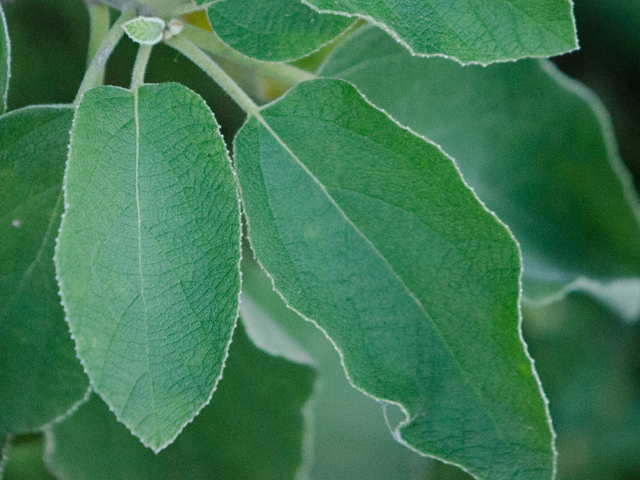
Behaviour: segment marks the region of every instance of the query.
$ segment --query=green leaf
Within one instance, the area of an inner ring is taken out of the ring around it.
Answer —
[[[123,24],[123,28],[131,40],[140,44],[147,45],[153,45],[158,43],[163,40],[163,35],[166,24],[162,19],[155,17],[136,17]]]
[[[315,373],[313,368],[268,355],[254,346],[245,335],[243,327],[239,325],[234,334],[234,338],[224,375],[211,401],[168,449],[155,455],[137,442],[122,425],[117,423],[105,404],[95,395],[71,417],[47,431],[47,439],[52,448],[47,451],[45,462],[61,480],[88,479],[95,480],[119,478],[164,479],[184,478],[191,480],[217,478],[242,479],[280,479],[293,478],[302,460],[305,423],[303,410],[314,389]]]
[[[77,348],[92,384],[126,426],[157,452],[169,444],[211,397],[221,373],[238,312],[240,239],[239,209],[235,184],[224,143],[210,109],[198,95],[178,84],[146,85],[135,91],[103,86],[86,92],[75,115],[65,182],[65,215],[58,240],[56,259],[62,297]]]
[[[518,308],[520,263],[518,248],[505,227],[479,203],[473,192],[464,185],[453,162],[437,147],[397,125],[393,120],[367,103],[349,83],[333,80],[317,80],[300,84],[282,99],[246,122],[235,141],[237,169],[252,245],[258,258],[274,280],[274,285],[291,307],[319,325],[336,344],[352,383],[378,399],[401,404],[408,419],[396,428],[398,438],[423,453],[454,463],[482,478],[506,478],[519,473],[521,478],[552,478],[554,458],[549,421],[537,379],[520,337]]]
[[[88,381],[76,357],[58,295],[53,258],[56,234],[62,211],[62,181],[73,114],[72,108],[38,106],[15,111],[0,117],[0,252],[0,339],[0,434],[33,432],[65,413],[84,397],[88,388]]]
[[[227,44],[248,56],[263,60],[274,61],[293,60],[304,56],[316,50],[333,39],[353,23],[353,19],[342,16],[319,14],[298,0],[227,0],[214,3],[208,7],[207,13],[214,32],[222,38]]]
[[[5,113],[7,106],[7,98],[10,74],[10,41],[4,12],[0,4],[0,96],[2,100],[0,104],[0,114]]]
[[[547,62],[527,61],[483,67],[461,67],[450,60],[415,58],[378,30],[372,28],[358,32],[347,40],[320,71],[322,75],[344,78],[356,84],[369,99],[403,124],[438,143],[455,158],[466,180],[491,210],[507,223],[520,243],[524,259],[525,295],[539,300],[562,290],[585,289],[604,299],[628,288],[613,304],[633,317],[640,289],[634,279],[611,285],[603,284],[606,279],[640,277],[640,205],[630,177],[618,155],[609,117],[596,96],[579,84],[567,78]],[[385,71],[403,71],[401,78],[379,75]],[[600,281],[599,285],[580,280],[581,276]]]
[[[456,0],[445,2],[434,0],[379,1],[375,0],[302,0],[320,11],[360,16],[373,21],[387,29],[389,33],[418,55],[439,55],[450,56],[464,63],[488,63],[534,56],[538,57],[555,55],[577,49],[577,42],[571,0],[486,0],[482,1]]]

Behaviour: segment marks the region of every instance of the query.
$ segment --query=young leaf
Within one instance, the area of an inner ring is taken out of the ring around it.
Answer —
[[[183,478],[192,480],[216,478],[268,480],[294,478],[302,460],[305,419],[302,410],[314,391],[315,373],[312,367],[271,356],[256,348],[246,336],[240,324],[234,334],[234,338],[224,376],[211,402],[167,449],[155,455],[136,441],[122,425],[118,424],[104,403],[96,395],[68,419],[47,431],[47,440],[52,447],[46,453],[45,460],[50,469],[62,480],[85,478],[95,480],[119,478],[170,479]]]
[[[555,295],[565,287],[589,290],[603,299],[612,298],[619,289],[629,288],[628,293],[608,302],[632,315],[640,289],[633,280],[607,285],[579,280],[580,275],[596,281],[625,277],[640,277],[640,205],[630,177],[618,155],[609,117],[598,99],[584,87],[566,77],[547,62],[527,61],[483,67],[461,67],[450,60],[414,58],[379,30],[373,28],[360,31],[346,41],[324,65],[321,74],[353,81],[372,102],[384,109],[401,123],[434,140],[455,158],[466,180],[486,204],[512,229],[523,251],[525,296],[540,299],[547,295]],[[380,75],[380,71],[403,71],[400,78]]]
[[[120,418],[145,444],[158,451],[167,446],[209,400],[221,373],[238,312],[240,223],[236,189],[225,146],[212,113],[201,98],[180,84],[146,85],[132,91],[114,87],[100,87],[86,92],[75,116],[65,181],[65,215],[58,240],[56,261],[65,308],[79,354],[94,387]]]
[[[577,42],[571,0],[488,0],[480,1],[456,0],[445,2],[434,0],[412,0],[385,2],[374,0],[302,0],[320,11],[360,16],[378,23],[418,55],[441,55],[453,57],[463,63],[488,63],[534,56],[538,57],[555,55],[577,49]]]
[[[7,106],[7,98],[10,74],[10,43],[6,21],[2,7],[0,4],[0,96],[1,100],[0,105],[0,114],[5,113]]]
[[[329,42],[353,23],[353,19],[342,16],[319,14],[298,0],[227,0],[211,4],[206,11],[214,32],[222,38],[227,44],[248,56],[269,61],[280,61],[297,59],[310,53]]]
[[[70,107],[39,106],[15,111],[0,117],[0,249],[0,355],[0,434],[34,432],[65,413],[84,397],[88,388],[88,381],[76,357],[58,295],[53,260],[55,241],[62,211],[62,181],[73,111]]]
[[[122,27],[126,33],[134,42],[145,45],[153,45],[158,43],[163,39],[163,35],[166,24],[162,19],[154,17],[136,17],[123,24]]]
[[[336,344],[352,383],[376,398],[402,405],[407,420],[398,426],[396,436],[416,450],[461,466],[481,478],[552,478],[554,456],[549,421],[537,379],[520,337],[518,309],[520,262],[517,246],[506,228],[478,202],[472,191],[465,186],[453,162],[437,147],[397,125],[393,120],[367,103],[349,83],[327,79],[301,83],[286,96],[247,121],[235,140],[237,169],[252,245],[259,260],[273,278],[275,287],[295,310],[318,324]]]

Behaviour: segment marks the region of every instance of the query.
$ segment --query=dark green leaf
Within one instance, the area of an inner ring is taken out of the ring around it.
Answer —
[[[302,0],[320,11],[362,16],[383,26],[415,53],[421,55],[443,55],[453,57],[462,62],[486,63],[509,60],[532,56],[551,56],[577,49],[577,44],[571,0],[454,0],[445,2],[434,0],[379,1],[375,0]]]
[[[42,107],[20,109],[0,117],[0,252],[0,357],[0,434],[33,432],[65,413],[87,393],[88,381],[76,357],[58,295],[53,260],[55,241],[62,211],[62,181],[73,111],[70,107]]]
[[[156,455],[146,449],[119,424],[102,401],[96,395],[67,420],[54,426],[48,433],[48,440],[51,446],[46,455],[46,462],[54,473],[62,480],[80,479],[97,480],[119,478],[152,479],[170,479],[183,478],[191,480],[216,478],[265,480],[293,478],[302,460],[305,421],[303,410],[314,389],[315,375],[313,368],[268,355],[255,347],[247,338],[240,324],[235,332],[223,378],[210,403],[168,448]]]
[[[354,20],[343,16],[319,14],[298,0],[226,0],[217,2],[209,6],[207,13],[214,32],[232,47],[249,56],[263,60],[274,61],[292,60],[307,55],[330,41],[352,24]]]
[[[0,6],[0,99],[0,114],[4,113],[7,107],[7,97],[10,74],[10,43],[5,16],[1,4]]]
[[[371,28],[354,34],[328,61],[320,73],[350,80],[373,102],[388,112],[401,123],[437,142],[454,157],[465,178],[481,199],[507,223],[520,243],[524,258],[525,296],[538,299],[554,294],[583,276],[598,280],[640,276],[640,207],[631,179],[618,155],[608,115],[592,93],[560,73],[550,64],[527,61],[483,67],[461,67],[451,61],[413,57],[379,30]],[[602,298],[617,296],[621,299],[609,301],[632,317],[640,292],[637,279],[610,286],[581,281],[570,288],[580,288],[595,292]],[[403,71],[402,77],[380,76],[380,71]]]
[[[76,346],[94,387],[122,420],[144,443],[157,451],[165,447],[209,400],[221,373],[238,312],[240,239],[239,212],[236,189],[226,150],[213,115],[201,98],[179,84],[145,85],[135,92],[114,87],[100,87],[86,92],[76,113],[65,180],[65,209],[56,256],[62,295]]]
[[[398,427],[397,435],[416,450],[462,466],[481,478],[502,478],[519,474],[521,478],[551,478],[554,461],[551,430],[540,388],[520,337],[518,308],[520,264],[518,248],[506,228],[478,202],[472,191],[465,186],[453,162],[438,148],[400,126],[366,102],[349,83],[332,80],[317,80],[300,84],[278,102],[261,111],[259,118],[250,118],[236,138],[235,147],[237,167],[252,245],[258,258],[274,280],[275,287],[295,310],[316,322],[334,340],[352,383],[375,397],[404,406],[407,420]]]

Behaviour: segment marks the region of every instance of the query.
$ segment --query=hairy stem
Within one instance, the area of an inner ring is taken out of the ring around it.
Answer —
[[[87,65],[88,67],[95,56],[102,42],[106,36],[110,28],[110,16],[108,6],[102,4],[92,3],[87,5],[90,25],[89,40],[87,60]],[[102,84],[104,80],[104,66],[101,73],[100,83]]]
[[[166,44],[177,50],[188,58],[214,80],[248,115],[258,115],[259,108],[254,102],[217,63],[208,56],[199,48],[180,34],[166,41]]]
[[[136,58],[132,75],[131,90],[134,90],[141,86],[144,82],[144,77],[146,69],[150,55],[152,47],[151,45],[140,45],[138,51]]]
[[[136,15],[136,10],[134,6],[128,6],[105,36],[97,50],[86,72],[74,101],[74,106],[78,105],[82,97],[86,91],[102,83],[102,77],[107,61],[113,50],[125,32],[122,27],[122,24],[131,19]]]

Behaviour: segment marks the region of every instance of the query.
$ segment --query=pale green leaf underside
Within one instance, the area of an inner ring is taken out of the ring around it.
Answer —
[[[341,16],[320,14],[296,0],[225,0],[211,4],[207,10],[208,17],[215,33],[232,47],[248,56],[269,61],[280,61],[297,59],[310,53],[332,40],[349,26],[354,20]]]
[[[282,358],[272,357],[253,346],[240,324],[235,332],[223,378],[210,403],[168,448],[156,455],[142,446],[123,426],[119,424],[102,401],[95,395],[71,417],[47,432],[47,439],[52,448],[48,449],[45,460],[50,469],[62,480],[85,478],[93,480],[130,479],[172,479],[182,478],[192,480],[217,478],[269,480],[274,479],[292,479],[302,462],[306,420],[303,415],[303,408],[314,391],[315,371],[310,366],[292,363]]]
[[[62,183],[73,110],[69,107],[42,107],[25,108],[0,116],[0,285],[0,434],[33,432],[65,413],[84,397],[88,387],[88,381],[76,357],[58,294],[53,259],[55,240],[62,211]]]
[[[266,352],[273,356],[279,356],[296,363],[313,365],[314,361],[304,349],[279,326],[254,300],[243,293],[241,297],[241,303],[240,310],[244,327],[247,335],[256,346]]]
[[[165,23],[162,19],[154,17],[137,17],[123,24],[123,28],[130,39],[137,43],[147,45],[153,45],[159,43],[163,38],[163,34],[165,27]]]
[[[88,91],[79,105],[74,122],[65,181],[65,215],[60,232],[56,256],[61,292],[77,349],[93,385],[120,418],[146,444],[157,450],[166,447],[209,399],[221,373],[237,315],[239,287],[239,212],[236,189],[224,143],[212,114],[199,95],[176,83],[142,86],[137,93],[114,87],[101,87]]]
[[[302,0],[321,11],[356,15],[371,19],[382,25],[418,55],[443,55],[452,57],[464,63],[488,63],[529,57],[551,56],[577,49],[577,42],[571,0],[454,0],[450,1],[428,0]]]
[[[251,117],[235,139],[235,156],[252,246],[260,262],[273,277],[276,288],[293,308],[322,327],[341,351],[346,369],[354,384],[375,397],[402,404],[410,420],[398,430],[404,441],[419,451],[458,464],[482,478],[506,478],[519,473],[520,478],[551,478],[554,460],[551,431],[540,390],[519,335],[519,252],[509,232],[486,210],[463,183],[452,161],[439,149],[403,128],[366,102],[350,84],[333,80],[317,80],[300,84],[282,100],[261,111],[262,121]]]
[[[576,282],[581,276],[597,280],[640,276],[640,208],[630,177],[618,155],[608,115],[592,93],[563,75],[547,62],[527,61],[481,67],[461,67],[450,60],[415,58],[379,30],[372,28],[356,33],[324,65],[321,74],[343,78],[355,83],[371,101],[388,112],[401,123],[437,142],[454,157],[465,178],[481,199],[507,223],[520,243],[524,258],[525,295],[539,300],[546,295],[555,295],[566,285],[595,292],[585,281]],[[396,78],[378,75],[380,71],[402,71],[403,75]],[[633,313],[633,305],[621,304],[619,309]],[[634,280],[624,283],[633,289]],[[637,301],[630,293],[628,301]]]
[[[0,6],[0,114],[5,113],[7,106],[7,97],[9,84],[10,70],[10,43],[5,16],[1,4]]]

